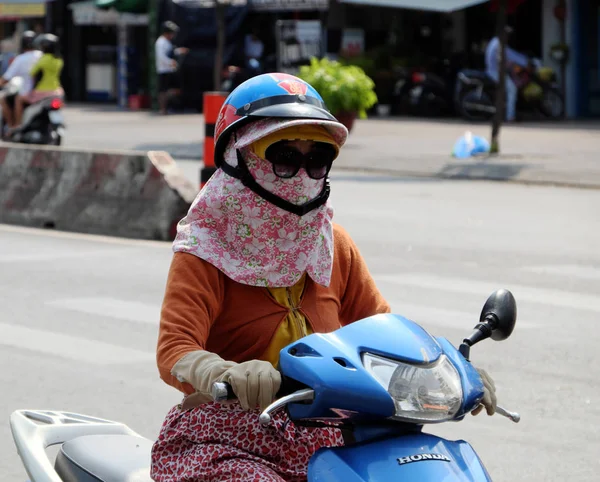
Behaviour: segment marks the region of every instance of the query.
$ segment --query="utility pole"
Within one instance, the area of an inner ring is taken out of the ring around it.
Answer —
[[[214,91],[220,91],[221,81],[221,75],[223,68],[223,59],[225,44],[226,30],[225,19],[226,5],[223,0],[215,0],[215,9],[217,33],[216,51],[214,60],[213,87]]]
[[[148,19],[148,85],[152,108],[154,111],[158,110],[158,92],[156,66],[155,53],[155,45],[158,35],[158,22],[159,0],[149,0]]]
[[[505,111],[505,97],[506,91],[505,87],[506,67],[506,48],[507,38],[506,25],[508,5],[508,0],[500,0],[497,15],[497,36],[500,42],[500,54],[499,77],[496,98],[496,110],[492,125],[491,144],[490,153],[500,153],[499,137]]]

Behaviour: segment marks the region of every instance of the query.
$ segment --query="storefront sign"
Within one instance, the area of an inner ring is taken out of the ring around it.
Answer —
[[[364,29],[345,28],[342,35],[341,50],[342,55],[346,57],[351,57],[359,55],[363,53],[365,40],[364,39]]]
[[[0,18],[8,18],[6,17],[14,18],[37,17],[44,17],[46,14],[46,7],[45,3],[0,3]]]
[[[305,20],[283,20],[277,22],[276,26],[277,42],[277,63],[278,71],[292,74],[296,74],[300,65],[309,63],[311,57],[321,57],[323,54],[323,35],[321,21]]]
[[[89,2],[85,1],[72,4],[68,7],[72,10],[74,24],[79,26],[84,25],[115,25],[119,24],[128,25],[148,25],[148,14],[142,14],[121,13],[115,10],[105,10],[96,8],[93,1]]]
[[[260,11],[294,11],[303,10],[316,11],[314,10],[322,11],[327,10],[329,6],[329,0],[249,0],[249,5],[251,10]]]

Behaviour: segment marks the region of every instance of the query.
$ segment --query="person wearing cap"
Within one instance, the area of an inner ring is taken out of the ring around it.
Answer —
[[[175,49],[172,42],[180,28],[173,21],[167,21],[162,24],[162,31],[155,43],[155,53],[156,69],[158,77],[158,94],[159,110],[162,115],[167,114],[168,95],[177,95],[178,91],[175,76],[178,66],[177,62],[173,57],[174,54],[185,54],[189,49],[181,47]]]
[[[283,411],[273,414],[273,424],[266,428],[259,425],[259,413],[274,400],[282,382],[277,368],[280,349],[309,334],[330,332],[368,316],[390,312],[390,307],[378,289],[356,244],[341,226],[333,222],[328,175],[349,133],[327,110],[321,97],[310,85],[292,75],[276,73],[259,75],[237,86],[224,103],[215,126],[215,163],[218,168],[199,194],[178,226],[161,314],[157,348],[157,363],[161,379],[184,393],[184,400],[169,411],[152,451],[151,477],[158,482],[201,481],[250,481],[277,482],[306,480],[309,459],[319,447],[343,445],[342,433],[334,427],[312,428],[296,426]],[[229,382],[237,401],[223,404],[212,401],[211,392],[214,382]],[[488,411],[494,411],[493,388],[486,392]]]
[[[30,73],[33,67],[43,55],[42,51],[38,49],[34,42],[37,34],[33,31],[25,31],[22,36],[21,44],[22,53],[15,57],[12,63],[0,79],[0,87],[2,87],[14,78],[19,77],[23,80],[18,93],[19,96],[27,97],[33,89],[34,85],[34,81]],[[6,97],[1,97],[0,102],[2,110],[2,114],[7,128],[13,128],[17,125],[13,109],[7,101]]]
[[[518,95],[518,88],[509,73],[511,65],[518,65],[522,67],[527,67],[529,63],[528,57],[507,46],[505,49],[507,67],[507,72],[505,76],[506,104],[506,120],[510,122],[516,120],[516,107]],[[485,54],[486,74],[498,84],[499,80],[500,52],[500,39],[496,36],[489,41]],[[505,30],[508,41],[512,38],[513,31],[512,27],[507,26]]]

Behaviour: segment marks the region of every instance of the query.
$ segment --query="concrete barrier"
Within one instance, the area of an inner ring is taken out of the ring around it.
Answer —
[[[60,230],[154,240],[173,240],[177,221],[184,217],[199,188],[188,181],[168,153],[160,151],[143,152],[133,151],[97,151],[39,146],[25,146],[13,144],[1,144],[0,149],[0,222],[35,227],[54,228]]]

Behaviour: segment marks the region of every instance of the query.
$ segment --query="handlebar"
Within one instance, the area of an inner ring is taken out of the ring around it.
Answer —
[[[288,404],[314,400],[314,392],[312,389],[304,388],[283,396],[269,405],[259,416],[259,422],[264,426],[268,426],[271,422],[273,414],[283,408]],[[235,394],[230,384],[223,382],[217,382],[213,384],[212,391],[213,400],[217,402],[224,402],[228,400],[232,400],[236,398]],[[280,390],[278,395],[285,391],[284,390]]]
[[[277,395],[282,397],[277,399],[262,412],[259,417],[259,421],[263,426],[267,426],[271,421],[272,414],[281,409],[290,403],[306,402],[314,400],[314,390],[305,388],[281,396],[286,390],[282,388]],[[215,382],[212,388],[212,397],[214,401],[222,403],[223,402],[236,399],[236,396],[230,384],[223,382]],[[496,406],[496,414],[503,416],[515,423],[519,423],[521,417],[519,413],[510,411],[500,406]],[[291,388],[288,384],[287,388]]]
[[[515,423],[519,423],[520,419],[521,418],[519,413],[509,411],[500,406],[496,406],[496,413],[503,416],[507,418]]]

